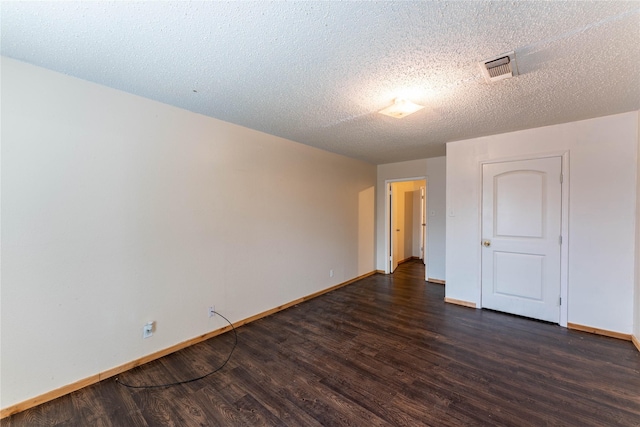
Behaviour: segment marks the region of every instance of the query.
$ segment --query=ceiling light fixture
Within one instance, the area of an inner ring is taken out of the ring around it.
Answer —
[[[388,107],[384,109],[379,111],[379,113],[396,118],[402,118],[408,115],[420,110],[424,108],[424,106],[419,105],[402,98],[396,98],[393,104]]]

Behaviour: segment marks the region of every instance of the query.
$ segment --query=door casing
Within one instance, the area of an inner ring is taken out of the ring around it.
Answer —
[[[418,176],[414,177],[385,180],[385,259],[385,274],[390,274],[390,264],[391,250],[390,252],[391,239],[390,235],[391,229],[390,223],[391,217],[391,206],[389,202],[390,190],[390,183],[400,182],[417,181],[424,180],[425,184],[426,194],[423,205],[425,212],[428,212],[428,176]],[[428,265],[427,261],[428,253],[428,226],[424,228],[424,241],[425,247],[424,258],[423,260],[425,264],[425,280],[427,280],[428,274]]]

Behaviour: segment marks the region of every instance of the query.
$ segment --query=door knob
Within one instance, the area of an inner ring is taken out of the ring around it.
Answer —
[[[489,247],[491,246],[491,242],[488,240],[484,240],[486,241],[482,241],[484,242],[482,243],[484,247]]]

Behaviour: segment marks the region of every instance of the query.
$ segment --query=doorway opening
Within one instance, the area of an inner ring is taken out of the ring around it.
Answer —
[[[386,202],[385,241],[385,274],[391,274],[397,268],[398,264],[411,260],[421,259],[425,267],[425,281],[428,276],[427,272],[428,244],[427,208],[428,190],[426,177],[416,177],[407,179],[387,180],[385,184],[387,193]]]

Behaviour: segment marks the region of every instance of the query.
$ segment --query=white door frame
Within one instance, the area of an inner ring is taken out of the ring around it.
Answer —
[[[390,189],[390,183],[425,180],[425,185],[426,195],[423,206],[426,212],[428,212],[428,196],[429,192],[428,187],[428,176],[420,176],[415,177],[392,179],[385,180],[385,259],[385,274],[390,274],[390,262],[391,252],[390,248],[391,242],[390,236],[391,230],[390,224],[391,212],[391,207],[389,203]],[[424,232],[425,252],[424,259],[425,267],[425,281],[428,276],[427,272],[428,266],[426,259],[428,256],[428,226],[424,227],[425,233]]]
[[[421,219],[420,217],[421,225],[421,251],[423,263],[426,266],[427,255],[426,250],[427,250],[426,243],[426,239],[427,227],[426,227],[428,215],[426,209],[427,205],[426,200],[427,198],[426,183],[425,181],[425,186],[420,188],[420,196],[422,201],[421,206]],[[427,280],[426,277],[425,275],[425,280]]]
[[[568,316],[568,276],[569,238],[568,234],[569,224],[569,180],[570,176],[569,165],[569,151],[557,151],[538,154],[523,155],[490,159],[480,161],[478,170],[479,178],[478,182],[480,187],[479,196],[478,225],[479,234],[477,239],[478,245],[478,259],[482,259],[482,248],[480,243],[482,240],[482,201],[483,193],[482,189],[483,177],[482,173],[484,164],[507,162],[510,161],[529,160],[553,157],[562,157],[562,172],[563,178],[562,182],[561,213],[561,232],[562,240],[560,266],[560,290],[561,300],[559,325],[567,328]],[[478,308],[482,308],[482,263],[479,263],[478,278]]]

